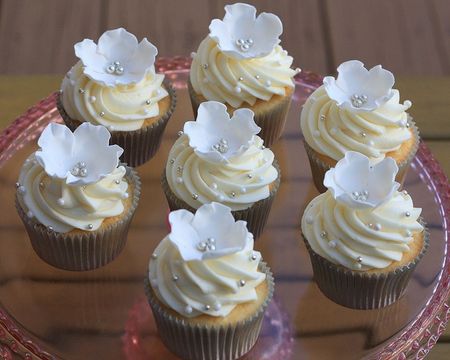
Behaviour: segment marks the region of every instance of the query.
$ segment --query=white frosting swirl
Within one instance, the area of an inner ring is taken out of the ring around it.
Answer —
[[[236,59],[228,56],[221,52],[215,41],[208,36],[201,43],[191,65],[190,78],[193,88],[197,94],[201,94],[207,100],[213,100],[228,104],[235,108],[240,107],[244,102],[254,106],[257,99],[268,101],[275,95],[286,96],[286,88],[294,88],[294,83],[292,79],[297,72],[290,68],[294,59],[278,44],[269,55],[260,58],[242,59]]]
[[[187,135],[182,135],[174,144],[169,154],[169,160],[166,166],[166,176],[169,186],[174,194],[195,209],[202,205],[216,201],[220,202],[235,211],[248,208],[258,201],[270,196],[270,185],[278,178],[278,172],[272,164],[274,160],[274,153],[269,149],[263,147],[263,140],[257,136],[254,136],[254,142],[244,153],[225,162],[211,162],[198,156],[189,145],[189,139]]]
[[[98,229],[105,218],[121,215],[124,210],[123,199],[127,198],[128,183],[124,178],[126,170],[123,166],[119,166],[111,173],[96,183],[80,186],[66,184],[65,179],[53,178],[47,175],[42,166],[37,163],[34,154],[27,159],[22,168],[19,178],[19,198],[22,206],[29,217],[35,217],[43,226],[52,227],[55,232],[65,233],[75,229],[80,229],[88,231],[94,231]]]
[[[62,83],[62,102],[64,109],[71,118],[80,121],[88,121],[96,125],[104,125],[111,130],[124,131],[133,131],[141,128],[145,119],[160,116],[159,101],[169,95],[162,85],[164,75],[150,71],[142,81],[131,85],[104,86],[90,79],[84,74],[81,60],[67,73]]]
[[[423,230],[422,225],[417,221],[421,212],[421,208],[414,208],[411,197],[405,193],[396,192],[392,198],[377,208],[358,209],[352,208],[336,201],[329,190],[313,199],[306,209],[302,218],[301,228],[304,235],[314,252],[334,263],[353,270],[365,270],[386,268],[393,262],[402,260],[403,253],[410,251],[409,243],[413,240],[413,234]],[[357,257],[361,257],[359,263]]]
[[[218,317],[225,317],[239,304],[257,300],[257,294],[255,288],[266,279],[266,275],[258,271],[258,267],[261,257],[260,253],[253,250],[253,238],[250,233],[243,251],[213,259],[184,261],[181,256],[177,247],[170,241],[169,237],[164,238],[155,251],[149,265],[149,280],[156,295],[162,303],[184,316],[190,318],[205,314]]]
[[[412,137],[411,131],[406,126],[408,118],[406,111],[412,104],[408,101],[401,105],[398,90],[393,90],[394,94],[391,99],[374,111],[352,111],[338,107],[335,101],[329,98],[323,85],[310,95],[303,108],[301,115],[301,128],[307,144],[316,151],[337,161],[342,158],[347,151],[357,151],[372,159],[382,160],[388,152],[398,150],[403,143]]]

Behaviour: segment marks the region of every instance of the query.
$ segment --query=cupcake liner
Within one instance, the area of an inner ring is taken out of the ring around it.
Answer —
[[[239,358],[248,352],[255,344],[259,335],[264,317],[264,313],[273,296],[274,286],[274,281],[272,273],[266,263],[262,262],[259,265],[259,270],[266,273],[266,280],[268,284],[269,290],[267,297],[260,307],[253,315],[234,324],[224,326],[220,325],[204,325],[197,323],[191,323],[180,315],[171,313],[164,307],[156,296],[147,278],[145,280],[145,290],[161,339],[168,349],[178,356],[184,359],[203,360],[231,360]]]
[[[138,204],[140,196],[141,183],[137,173],[134,169],[128,168],[126,177],[133,186],[133,197],[132,202],[126,213],[122,214],[118,221],[105,227],[101,227],[95,231],[86,231],[82,233],[59,233],[49,229],[45,226],[28,217],[22,207],[17,194],[16,196],[16,208],[24,224],[30,239],[33,248],[39,257],[50,265],[62,269],[74,271],[84,271],[98,268],[107,264],[116,258],[121,252],[125,245],[129,227]]]
[[[156,153],[160,146],[163,134],[169,119],[174,111],[176,104],[176,94],[174,89],[168,81],[164,83],[171,99],[171,103],[168,110],[159,120],[148,126],[144,126],[140,129],[132,131],[111,131],[111,136],[110,143],[119,145],[125,150],[121,158],[121,162],[128,164],[129,166],[136,167],[143,164],[152,158]],[[65,111],[62,104],[61,95],[57,96],[57,108],[66,125],[73,131],[82,123],[82,121],[71,119]]]
[[[317,152],[304,141],[304,145],[309,161],[311,169],[313,181],[315,186],[317,190],[321,193],[325,192],[327,189],[323,184],[324,177],[326,172],[333,166],[331,166],[320,159]],[[399,170],[396,177],[396,181],[403,185],[410,165],[417,151],[419,144],[420,139],[419,136],[419,131],[414,122],[410,117],[409,119],[410,127],[412,130],[414,141],[414,143],[407,157],[402,161],[397,163]]]
[[[282,101],[278,101],[275,105],[270,104],[270,99],[267,103],[273,106],[265,106],[264,109],[259,110],[258,108],[243,105],[242,108],[250,108],[255,113],[254,118],[255,123],[261,128],[261,132],[258,134],[264,141],[265,146],[269,147],[277,141],[281,137],[286,121],[291,102],[292,94],[284,97]],[[196,118],[198,108],[201,103],[207,101],[202,95],[196,94],[189,79],[188,82],[188,88],[194,115]],[[231,116],[236,109],[228,105],[226,106]]]
[[[303,235],[303,239],[308,250],[313,268],[314,278],[318,286],[324,295],[333,301],[346,307],[365,310],[385,307],[397,301],[403,294],[406,288],[410,278],[417,264],[427,251],[429,244],[429,233],[425,226],[424,222],[420,221],[424,227],[423,238],[423,246],[420,252],[415,259],[410,262],[387,273],[369,273],[362,271],[354,271],[339,265],[333,263],[314,252]]]
[[[268,198],[258,201],[248,208],[243,210],[232,211],[233,217],[237,220],[243,220],[247,222],[247,229],[253,234],[255,241],[261,235],[268,220],[272,204],[279,187],[281,179],[281,172],[277,161],[274,159],[273,166],[278,170],[278,178],[271,185],[271,190]],[[161,177],[161,182],[170,210],[173,211],[181,209],[185,209],[193,213],[197,210],[192,207],[183,200],[178,198],[171,189],[167,181],[165,169],[164,170]],[[200,202],[198,206],[202,205]]]

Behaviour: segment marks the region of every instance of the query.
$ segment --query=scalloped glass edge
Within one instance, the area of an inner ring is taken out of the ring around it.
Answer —
[[[446,242],[446,250],[443,267],[438,283],[432,296],[423,311],[401,332],[394,336],[389,344],[380,347],[371,354],[367,355],[364,359],[389,359],[404,360],[413,356],[417,359],[423,359],[437,342],[439,338],[445,330],[446,325],[450,318],[450,307],[448,303],[450,294],[450,185],[444,172],[425,143],[421,141],[414,161],[418,163],[425,172],[426,180],[433,188],[437,195],[438,204],[443,220],[444,234]],[[34,138],[36,133],[45,127],[56,111],[55,104],[57,91],[29,109],[0,134],[0,167],[19,149]],[[54,357],[42,349],[20,329],[8,315],[0,307],[0,357],[8,360],[13,358],[13,353],[27,359],[35,357],[42,359],[53,359]],[[155,65],[158,72],[164,72],[168,79],[172,81],[175,88],[183,87],[183,83],[178,81],[178,74],[190,70],[191,58],[178,56],[171,58],[159,58]],[[302,71],[295,78],[295,83],[313,90],[322,84],[322,77],[312,72]]]

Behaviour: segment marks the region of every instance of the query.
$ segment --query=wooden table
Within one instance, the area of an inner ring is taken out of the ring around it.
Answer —
[[[397,86],[400,90],[403,99],[409,99],[414,103],[411,112],[420,129],[422,138],[432,150],[435,156],[441,164],[448,177],[450,173],[450,158],[449,154],[450,148],[450,78],[414,77],[416,78],[402,78],[397,81]],[[48,76],[34,75],[32,76],[0,76],[0,130],[6,128],[13,119],[22,113],[29,107],[58,88],[62,75],[54,75]],[[428,358],[434,360],[441,360],[448,359],[450,354],[450,330],[447,330],[431,353]]]

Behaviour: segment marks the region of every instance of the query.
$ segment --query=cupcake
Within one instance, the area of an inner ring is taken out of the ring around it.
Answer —
[[[202,205],[195,214],[185,210],[172,211],[169,216],[171,231],[160,243],[152,255],[149,265],[149,273],[145,283],[145,289],[161,339],[172,352],[183,359],[208,360],[237,359],[249,351],[254,345],[260,332],[265,310],[271,300],[274,289],[274,281],[270,270],[262,260],[260,253],[253,250],[253,235],[247,230],[245,221],[235,221],[229,208],[218,203]]]
[[[139,201],[140,191],[140,179],[133,169],[120,165],[118,160],[123,151],[118,145],[109,145],[110,135],[106,127],[83,123],[72,133],[66,126],[52,123],[45,128],[38,141],[39,149],[26,160],[21,170],[17,185],[16,208],[25,226],[34,249],[43,260],[56,267],[68,270],[90,270],[105,265],[117,257],[125,245],[129,226]]]
[[[162,177],[162,185],[171,210],[186,209],[194,213],[201,205],[217,201],[231,208],[235,219],[247,221],[248,227],[256,239],[261,234],[268,218],[272,203],[280,183],[280,171],[272,151],[264,147],[262,139],[256,135],[260,130],[253,120],[254,113],[249,109],[237,109],[231,118],[224,104],[210,100],[200,105],[196,121],[185,122],[184,130],[170,151],[167,164]]]
[[[164,74],[156,74],[154,64],[158,49],[145,38],[139,43],[134,35],[121,28],[113,30],[107,31],[100,37],[97,46],[91,39],[86,39],[74,45],[76,56],[80,59],[65,76],[57,102],[58,109],[67,126],[73,131],[83,122],[89,122],[95,125],[103,125],[111,132],[111,143],[120,145],[125,150],[121,161],[131,166],[138,166],[151,159],[158,149],[167,123],[175,107],[176,99],[174,90],[164,79]]]
[[[402,184],[409,166],[417,150],[419,142],[418,130],[406,110],[411,106],[411,102],[407,100],[402,105],[398,89],[392,89],[395,80],[392,73],[384,69],[379,64],[368,71],[360,61],[352,60],[342,63],[338,68],[338,75],[337,79],[330,76],[324,78],[323,85],[311,94],[303,107],[301,115],[301,127],[305,140],[305,146],[311,166],[313,179],[316,187],[320,192],[326,191],[323,182],[325,172],[336,165],[336,162],[343,158],[347,151],[357,151],[376,161],[380,161],[386,157],[392,157],[396,162],[399,169],[397,176],[397,181]]]
[[[291,69],[293,60],[279,44],[279,37],[282,33],[282,22],[276,15],[268,13],[262,13],[256,18],[256,7],[241,3],[232,4],[225,6],[225,16],[223,20],[213,19],[209,27],[210,33],[201,43],[196,53],[191,54],[193,58],[188,86],[193,108],[195,115],[200,104],[205,101],[212,100],[221,102],[225,104],[230,115],[238,108],[249,108],[254,112],[257,125],[261,127],[261,136],[269,147],[281,136],[295,86],[293,78],[301,69]]]
[[[412,199],[406,191],[398,192],[399,184],[395,180],[398,169],[395,161],[389,156],[374,165],[366,155],[355,152],[347,152],[337,165],[325,174],[324,184],[329,190],[313,199],[304,212],[301,224],[304,241],[309,252],[316,282],[323,293],[333,301],[344,306],[357,309],[372,309],[387,306],[399,299],[404,292],[412,273],[428,247],[428,234],[420,217],[421,209],[413,207]]]

